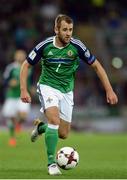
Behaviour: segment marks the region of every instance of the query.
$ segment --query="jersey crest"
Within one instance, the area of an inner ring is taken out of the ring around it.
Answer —
[[[72,49],[71,51],[70,49],[67,53],[69,57],[72,57],[73,53]]]

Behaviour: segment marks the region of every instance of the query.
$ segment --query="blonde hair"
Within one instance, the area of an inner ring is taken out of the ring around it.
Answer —
[[[61,24],[61,21],[64,21],[68,23],[69,24],[73,24],[73,22],[72,18],[64,14],[60,14],[56,17],[55,22],[55,27],[60,28]]]

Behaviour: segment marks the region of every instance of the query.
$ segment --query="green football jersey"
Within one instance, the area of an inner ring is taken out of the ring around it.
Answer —
[[[59,90],[64,93],[66,93],[73,90],[74,88],[75,73],[79,65],[79,60],[81,59],[85,61],[86,63],[91,64],[95,61],[95,58],[86,47],[82,42],[76,39],[72,38],[71,39],[70,43],[68,44],[64,47],[56,47],[55,42],[55,36],[51,37],[40,43],[32,50],[28,56],[27,60],[31,65],[35,65],[38,61],[41,61],[42,69],[42,71],[39,79],[39,83],[47,85]]]
[[[20,96],[20,77],[19,79],[20,75],[20,67],[21,67],[18,63],[14,62],[14,63],[9,64],[6,68],[4,72],[4,75],[3,75],[6,86],[6,98],[19,98]],[[13,87],[9,86],[9,81],[13,79],[17,81],[17,85]],[[28,87],[30,87],[30,78],[28,78]],[[32,72],[29,72],[29,77],[31,73]]]

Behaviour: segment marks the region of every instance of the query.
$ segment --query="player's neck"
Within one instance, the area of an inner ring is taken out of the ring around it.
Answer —
[[[56,36],[55,39],[55,43],[56,47],[60,47],[61,48],[66,46],[68,44],[63,43],[59,38],[59,37]]]

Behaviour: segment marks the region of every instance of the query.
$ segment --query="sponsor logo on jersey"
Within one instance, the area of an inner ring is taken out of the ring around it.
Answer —
[[[34,59],[36,56],[36,52],[34,50],[30,52],[29,57],[31,60],[35,60]]]
[[[84,55],[89,58],[90,57],[90,53],[89,50],[86,50]]]
[[[73,51],[71,50],[70,49],[67,53],[70,58],[73,54]]]
[[[50,51],[49,50],[48,55],[52,56],[50,55],[53,55],[52,51]]]

